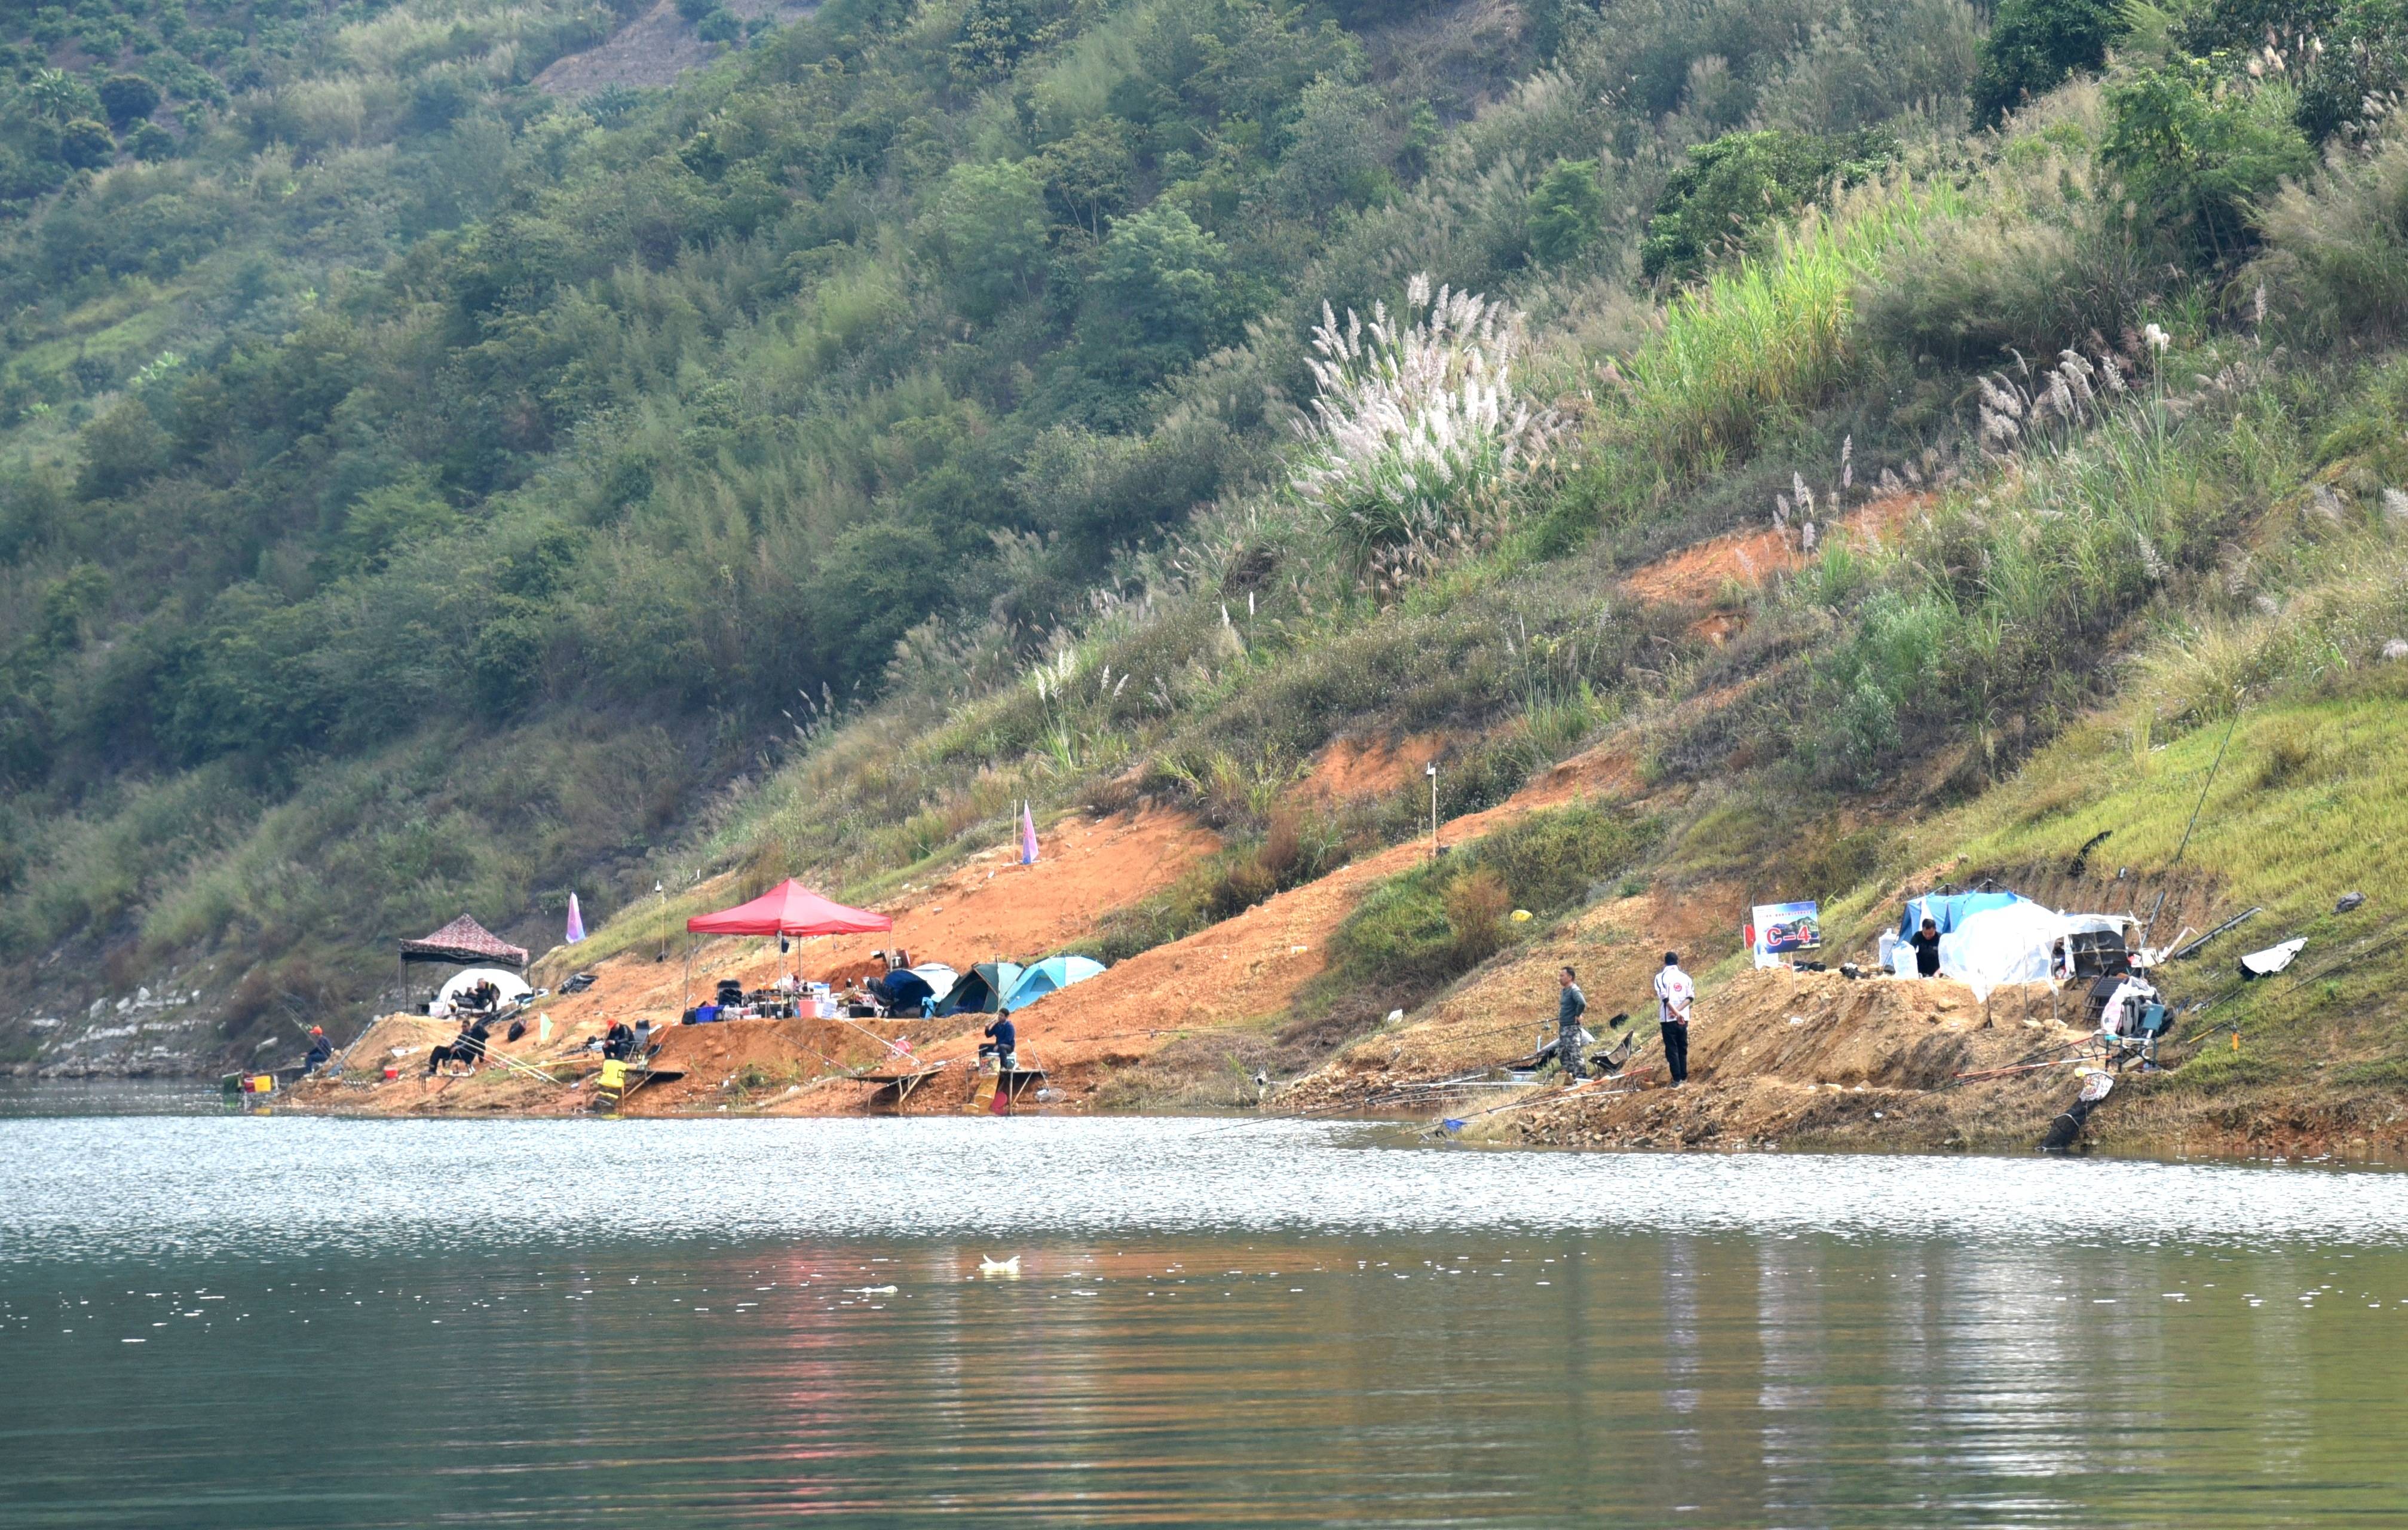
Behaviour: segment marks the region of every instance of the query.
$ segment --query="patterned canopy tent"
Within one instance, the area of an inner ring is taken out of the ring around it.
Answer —
[[[402,962],[437,962],[465,965],[493,963],[523,970],[530,959],[528,950],[502,941],[465,913],[441,929],[422,939],[402,941],[399,945]]]

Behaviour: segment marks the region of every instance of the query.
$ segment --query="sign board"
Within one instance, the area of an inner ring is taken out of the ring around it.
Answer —
[[[1753,935],[1752,943],[1755,963],[1759,968],[1784,965],[1797,958],[1821,949],[1821,938],[1818,902],[1809,901],[1754,906],[1752,911]]]

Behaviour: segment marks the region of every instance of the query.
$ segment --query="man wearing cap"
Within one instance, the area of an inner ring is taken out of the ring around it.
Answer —
[[[1668,1071],[1673,1087],[1684,1086],[1687,1074],[1688,1024],[1696,994],[1694,980],[1680,967],[1678,952],[1667,951],[1664,957],[1664,964],[1655,979],[1654,989],[1659,1003],[1659,1029]]]
[[[308,1029],[310,1043],[305,1064],[304,1076],[314,1075],[332,1059],[332,1047],[322,1027],[314,1025]]]

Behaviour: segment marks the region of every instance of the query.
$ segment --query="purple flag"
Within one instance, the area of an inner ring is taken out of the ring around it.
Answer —
[[[1034,864],[1039,858],[1038,843],[1030,804],[1024,802],[1024,811],[1021,830],[1022,846],[1021,864]]]
[[[569,896],[566,934],[566,943],[573,944],[580,942],[585,938],[585,930],[577,895],[573,892]]]

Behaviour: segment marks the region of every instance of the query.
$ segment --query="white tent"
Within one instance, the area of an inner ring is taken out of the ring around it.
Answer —
[[[1966,983],[1985,1002],[1995,989],[2007,985],[2046,983],[2050,980],[2052,948],[2057,940],[2075,933],[2121,928],[2128,921],[2117,916],[2061,914],[2028,901],[1973,914],[1941,940],[1940,954],[1942,974]]]
[[[941,1005],[958,980],[957,971],[945,963],[929,962],[917,965],[909,970],[929,984],[935,1001]]]
[[[456,1008],[462,994],[480,982],[492,982],[498,990],[502,1003],[508,1005],[526,997],[533,991],[531,986],[518,974],[495,967],[471,967],[457,973],[443,985],[437,997],[436,1003]]]

